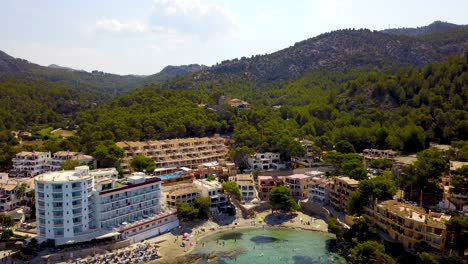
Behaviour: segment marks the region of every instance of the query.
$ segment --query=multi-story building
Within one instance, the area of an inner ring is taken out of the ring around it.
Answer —
[[[269,194],[272,188],[276,186],[278,181],[282,180],[284,181],[285,176],[258,176],[257,178],[258,194],[260,199],[264,201],[268,201],[269,199]]]
[[[231,177],[230,176],[230,181],[235,181],[237,184],[240,190],[241,196],[241,200],[246,202],[250,202],[254,199],[258,199],[258,195],[257,191],[255,187],[255,183],[252,175],[250,174],[238,174],[238,175]]]
[[[377,227],[388,235],[392,239],[400,242],[407,250],[413,250],[417,242],[425,242],[436,250],[442,252],[446,243],[447,232],[445,222],[449,220],[450,216],[445,214],[428,211],[422,208],[403,203],[393,200],[389,200],[378,203],[374,203],[364,208],[364,216],[368,219],[369,223]]]
[[[224,193],[221,183],[216,180],[210,181],[206,179],[201,179],[193,181],[195,185],[201,190],[201,196],[210,198],[210,207],[211,211],[216,212],[224,212],[229,203],[227,197]]]
[[[30,199],[28,193],[33,190],[34,183],[32,178],[9,178],[8,173],[0,173],[0,211],[7,211],[15,209],[26,202]],[[20,189],[21,185],[25,185],[25,192],[21,195],[18,194],[18,190]]]
[[[393,160],[396,156],[397,153],[395,151],[391,150],[387,150],[371,149],[364,149],[362,155],[366,160],[381,159],[386,159]]]
[[[77,160],[80,165],[83,164],[87,164],[94,161],[93,157],[79,152],[65,151],[60,151],[53,153],[51,158],[49,162],[48,161],[49,167],[48,171],[57,171],[61,169],[61,163],[68,160]]]
[[[10,176],[17,177],[33,177],[49,170],[49,165],[48,163],[51,157],[51,152],[35,152],[37,151],[30,152],[24,151],[16,154],[12,161],[13,165],[13,169],[9,173]]]
[[[305,174],[293,174],[295,175],[291,175],[284,178],[285,186],[288,187],[291,192],[292,197],[297,201],[298,200],[308,199],[309,189],[309,184],[312,180],[313,176]]]
[[[248,158],[248,163],[250,167],[251,168],[255,170],[270,170],[268,169],[278,170],[286,167],[285,163],[281,163],[280,157],[280,153],[265,152],[267,153],[256,153],[252,155]]]
[[[184,184],[179,184],[171,186],[165,187],[164,192],[166,196],[166,204],[170,207],[175,208],[178,202],[186,202],[190,204],[194,204],[196,198],[202,196],[200,189],[196,187],[193,183],[182,183]]]
[[[359,181],[352,179],[348,177],[341,176],[339,177],[334,177],[331,183],[328,187],[328,197],[330,205],[339,211],[345,211],[345,203],[353,191],[357,190]]]
[[[178,167],[186,167],[196,169],[198,165],[209,162],[211,162],[226,158],[228,151],[224,138],[217,136],[214,137],[192,138],[153,141],[135,142],[126,141],[117,143],[118,146],[124,149],[125,153],[121,166],[126,174],[131,170],[129,165],[131,160],[137,155],[143,155],[153,159],[158,170],[166,169],[170,171]],[[161,170],[160,174],[166,173]]]
[[[72,171],[60,171],[44,173],[35,178],[36,196],[36,212],[38,236],[39,240],[52,240],[57,245],[80,242],[107,237],[114,237],[127,238],[134,242],[162,233],[178,225],[178,221],[174,212],[163,213],[160,208],[161,182],[159,178],[137,174],[127,178],[125,181],[117,182],[115,169],[90,171],[88,166],[81,166]],[[135,231],[134,226],[139,226]]]
[[[308,201],[313,203],[324,204],[328,201],[327,192],[327,187],[330,183],[330,180],[324,176],[324,172],[317,171],[315,172],[310,173],[310,175],[314,175],[311,180],[309,184],[309,197],[308,195],[309,200]]]
[[[0,211],[8,211],[17,208],[19,204],[19,201],[17,196],[16,193],[18,189],[18,185],[15,183],[0,183]]]

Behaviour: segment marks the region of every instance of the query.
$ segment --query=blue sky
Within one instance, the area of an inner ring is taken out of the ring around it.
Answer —
[[[77,1],[57,0],[5,0],[0,3],[0,49],[15,57],[23,58],[42,65],[56,64],[89,71],[96,70],[121,74],[151,74],[160,71],[164,66],[195,63],[211,65],[226,59],[269,53],[288,47],[299,41],[333,30],[347,28],[367,28],[377,30],[393,27],[413,27],[426,25],[436,20],[446,21],[458,24],[468,24],[468,1],[462,0],[352,0],[308,0],[292,0],[288,1],[264,0],[105,0],[98,1],[84,0]]]

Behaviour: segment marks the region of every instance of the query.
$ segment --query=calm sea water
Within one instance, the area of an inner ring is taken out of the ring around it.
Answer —
[[[193,252],[195,254],[211,254],[215,253],[218,256],[217,263],[222,264],[228,264],[232,263],[241,264],[261,264],[266,263],[270,264],[281,263],[304,264],[322,264],[335,263],[339,264],[347,262],[342,257],[335,253],[329,251],[333,237],[329,234],[309,231],[275,228],[246,229],[237,231],[236,230],[219,233],[201,240]]]

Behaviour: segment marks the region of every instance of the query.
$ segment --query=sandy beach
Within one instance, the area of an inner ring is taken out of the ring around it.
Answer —
[[[299,229],[322,232],[327,232],[328,227],[324,220],[312,217],[301,212],[297,212],[293,214],[275,213],[272,214],[270,210],[257,214],[255,218],[245,219],[237,219],[232,223],[228,225],[219,225],[215,222],[211,221],[199,221],[187,223],[182,223],[180,228],[176,228],[171,232],[145,241],[151,244],[155,244],[159,247],[158,252],[163,258],[149,263],[182,263],[188,260],[186,258],[196,246],[199,241],[206,237],[223,231],[244,229],[249,228],[279,227]],[[186,247],[181,247],[183,233],[189,233],[190,241],[185,241]],[[258,218],[263,218],[264,222],[260,223]]]

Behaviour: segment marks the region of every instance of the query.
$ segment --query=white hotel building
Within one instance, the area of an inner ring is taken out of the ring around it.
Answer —
[[[36,196],[36,214],[39,240],[53,240],[56,245],[80,242],[109,237],[128,239],[134,242],[165,232],[177,226],[179,222],[174,212],[161,212],[160,204],[161,188],[161,181],[157,178],[151,178],[139,174],[129,177],[127,181],[118,183],[116,177],[118,172],[114,169],[109,169],[90,171],[87,166],[81,166],[72,171],[63,171],[43,173],[35,178]]]

